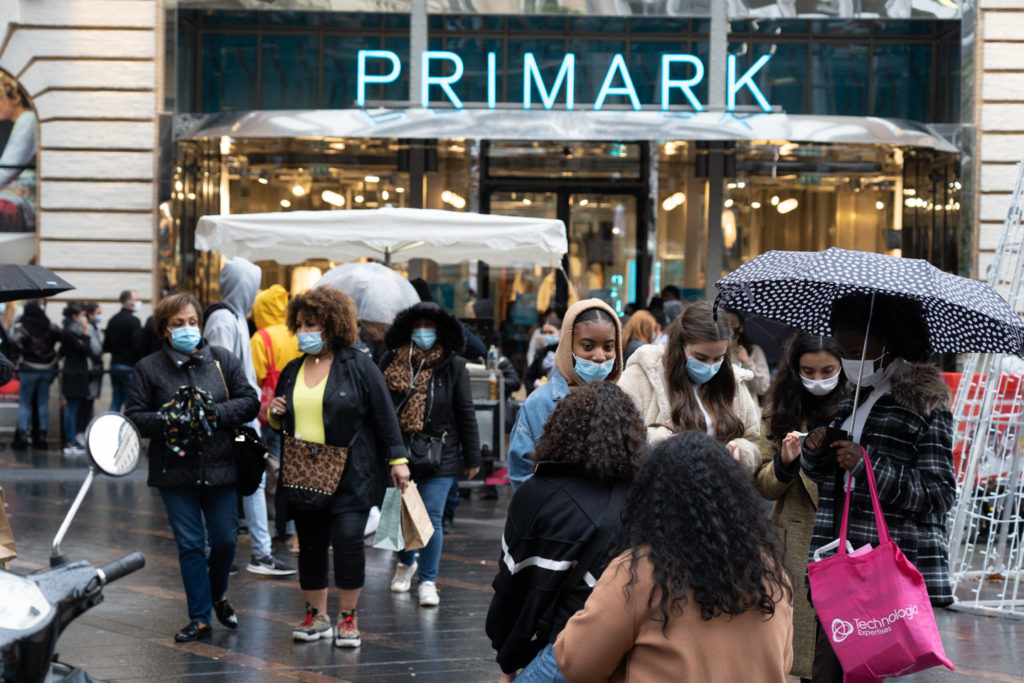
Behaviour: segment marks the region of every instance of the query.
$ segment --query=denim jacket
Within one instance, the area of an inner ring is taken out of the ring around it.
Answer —
[[[571,390],[566,380],[556,368],[549,377],[549,381],[532,393],[522,405],[512,431],[508,454],[508,475],[514,490],[533,475],[533,462],[527,457],[534,452],[537,441],[549,416],[555,409],[557,402],[569,394]]]

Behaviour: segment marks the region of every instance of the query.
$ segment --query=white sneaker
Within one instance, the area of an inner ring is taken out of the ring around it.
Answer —
[[[420,582],[418,588],[419,602],[421,606],[439,606],[439,597],[435,582],[426,581],[428,582]]]
[[[404,593],[409,591],[411,587],[411,581],[416,572],[419,564],[414,560],[411,566],[398,562],[396,568],[390,587],[391,591],[395,593]]]

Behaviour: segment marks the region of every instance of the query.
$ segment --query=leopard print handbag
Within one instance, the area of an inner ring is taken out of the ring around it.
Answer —
[[[349,448],[306,441],[286,434],[283,438],[283,457],[281,463],[281,485],[290,503],[300,509],[322,509],[327,507],[340,482],[348,456]]]

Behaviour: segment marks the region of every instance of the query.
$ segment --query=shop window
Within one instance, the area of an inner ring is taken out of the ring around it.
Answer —
[[[928,96],[930,89],[932,50],[931,46],[926,44],[898,45],[875,45],[873,57],[873,114],[877,116],[906,118],[912,120],[925,120],[928,114]]]
[[[307,36],[270,34],[263,36],[261,45],[263,64],[261,109],[312,109],[318,106],[318,63],[319,53],[316,37]]]
[[[757,75],[758,86],[770,103],[788,113],[802,113],[807,111],[806,96],[810,76],[807,69],[808,49],[806,44],[796,43],[780,43],[770,45],[760,44],[755,46],[752,62],[764,54],[771,54],[770,69],[762,69]]]
[[[866,45],[856,44],[817,44],[812,48],[812,67],[810,71],[813,79],[811,98],[811,112],[817,115],[831,115],[862,116],[868,114],[867,100],[868,60],[869,51]]]
[[[575,106],[580,109],[589,109],[594,106],[614,55],[627,53],[625,41],[609,40],[595,40],[589,39],[585,41],[569,40],[565,51],[576,54],[575,89]],[[629,97],[621,95],[609,95],[603,104],[605,108],[617,106],[630,106]],[[610,87],[621,87],[625,84],[620,74],[616,74]],[[628,67],[633,85],[637,87],[637,76],[631,63]],[[535,102],[538,94],[534,93]]]
[[[203,110],[209,112],[232,110],[246,110],[258,108],[257,92],[253,85],[258,82],[257,61],[257,36],[248,34],[207,34],[202,37],[202,71],[201,86]]]
[[[357,54],[359,50],[380,49],[380,38],[374,36],[358,37],[344,37],[330,36],[324,38],[324,89],[323,106],[332,109],[345,109],[353,106],[356,90]],[[382,95],[380,86],[371,86],[367,91],[367,99],[371,101],[381,99]]]
[[[488,176],[497,178],[601,178],[640,179],[642,172],[641,163],[641,149],[639,143],[615,142],[568,142],[564,144],[552,142],[509,142],[495,141],[490,143],[488,159]]]

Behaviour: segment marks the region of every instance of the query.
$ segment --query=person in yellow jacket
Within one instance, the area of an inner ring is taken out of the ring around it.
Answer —
[[[282,285],[275,284],[258,294],[253,305],[253,319],[257,330],[250,339],[253,363],[258,384],[263,388],[270,373],[272,382],[276,381],[277,373],[271,372],[271,358],[273,367],[278,373],[292,360],[301,356],[296,336],[289,331],[285,323],[285,316],[289,295]],[[281,435],[265,424],[265,406],[261,406],[261,432],[269,452],[266,489],[268,510],[272,511],[277,537],[284,537],[289,533],[286,506],[283,500],[277,500],[276,493],[280,473]],[[273,386],[270,386],[270,395],[273,396]]]

